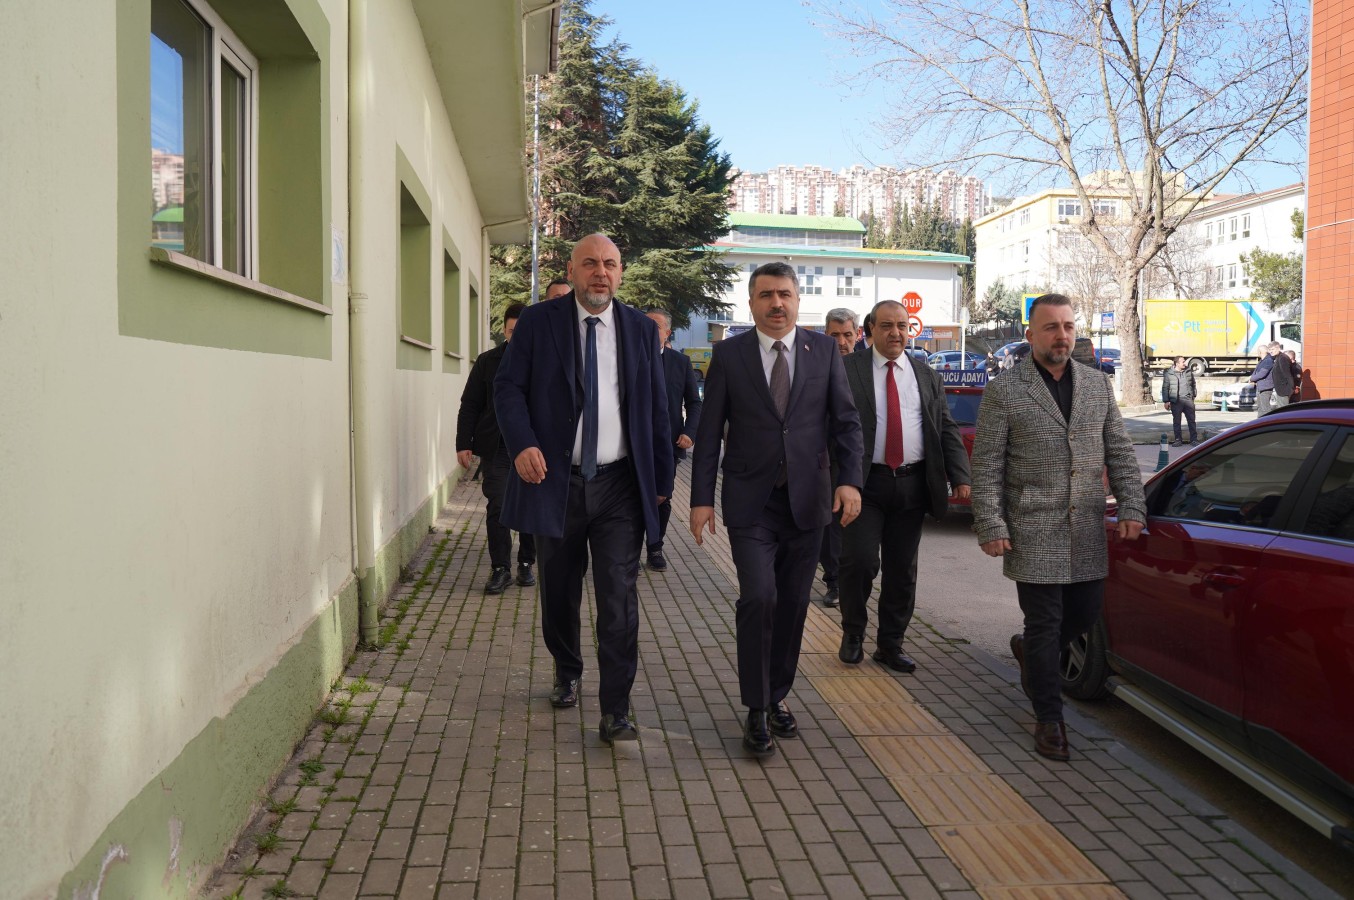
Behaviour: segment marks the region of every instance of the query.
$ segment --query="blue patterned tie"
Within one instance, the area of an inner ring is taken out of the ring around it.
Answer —
[[[595,316],[590,316],[585,319],[588,328],[585,345],[584,362],[584,387],[583,428],[581,458],[581,468],[584,481],[591,481],[597,474],[597,448],[599,424],[598,399],[598,372],[596,327],[601,320]]]

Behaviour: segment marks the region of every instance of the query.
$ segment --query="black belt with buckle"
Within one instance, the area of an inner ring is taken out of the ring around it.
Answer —
[[[920,473],[924,466],[924,461],[920,461],[910,464],[906,464],[895,469],[883,464],[871,464],[871,470],[887,474],[895,478],[908,476]]]
[[[612,462],[598,465],[594,477],[596,478],[620,469],[628,465],[628,457],[623,457]],[[571,465],[571,473],[580,477],[583,475],[582,468],[576,465]]]

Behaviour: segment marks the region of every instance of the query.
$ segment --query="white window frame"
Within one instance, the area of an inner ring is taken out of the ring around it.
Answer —
[[[836,291],[837,296],[852,296],[857,297],[861,296],[861,290],[860,283],[863,279],[863,267],[837,267],[837,276],[839,280]]]
[[[1238,239],[1238,221],[1236,217],[1230,217],[1229,224],[1230,240],[1234,241]]]
[[[1031,210],[1027,207],[1019,210],[1019,225],[1022,227],[1029,225],[1031,220]]]
[[[1077,218],[1082,215],[1081,208],[1081,203],[1079,199],[1071,198],[1060,198],[1057,202],[1057,213],[1059,218]]]
[[[1251,233],[1251,217],[1249,213],[1242,216],[1242,221],[1241,225],[1242,231],[1241,238],[1249,238]]]
[[[1227,287],[1231,288],[1236,286],[1236,264],[1229,264],[1227,268]]]
[[[1204,244],[1206,246],[1211,246],[1213,239],[1213,222],[1205,223]]]
[[[817,279],[823,279],[823,268],[819,266],[809,266],[799,265],[797,269],[799,288],[801,295],[822,295],[822,284]],[[815,279],[810,283],[809,279]]]
[[[1093,210],[1096,215],[1104,215],[1113,218],[1119,216],[1119,200],[1111,198],[1093,198],[1091,202]]]
[[[245,209],[240,211],[245,228],[242,277],[257,281],[258,237],[257,166],[258,154],[259,65],[257,59],[217,13],[204,0],[178,0],[204,21],[211,32],[211,58],[207,61],[210,99],[210,157],[202,169],[210,174],[210,215],[212,258],[204,262],[223,270],[222,186],[220,172],[222,154],[221,89],[220,68],[223,61],[244,77],[246,103],[243,170],[242,177]]]

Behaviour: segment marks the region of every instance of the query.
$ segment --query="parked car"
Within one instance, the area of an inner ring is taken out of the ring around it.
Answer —
[[[969,351],[947,350],[931,354],[927,361],[931,368],[938,370],[956,370],[973,369],[983,365],[985,361],[985,355]]]
[[[1064,655],[1063,691],[1076,698],[1090,699],[1115,694],[1333,840],[1354,850],[1354,629],[1354,399],[1300,402],[1233,429],[1183,454],[1146,483],[1148,525],[1136,541],[1117,540],[1115,508],[1108,509],[1109,568],[1101,620]]]
[[[907,348],[905,351],[908,355],[924,364],[928,363],[929,355],[927,350],[919,348]]]
[[[1101,358],[1092,341],[1088,338],[1076,338],[1072,355],[1073,359],[1112,376],[1119,365],[1117,358],[1112,362],[1108,359]],[[1004,359],[1012,355],[1017,362],[1029,354],[1029,343],[1024,341],[1008,343],[994,353],[1001,366],[1005,367]]]
[[[945,395],[951,416],[958,426],[965,449],[971,459],[973,451],[978,413],[984,389],[982,385],[976,386],[945,384]],[[970,500],[951,497],[949,502],[950,512],[971,512]]]
[[[1220,408],[1226,403],[1227,409],[1254,409],[1256,405],[1256,387],[1254,383],[1247,381],[1240,381],[1213,390],[1212,402]]]
[[[1096,352],[1103,368],[1106,363],[1113,368],[1117,369],[1121,364],[1121,354],[1119,349],[1115,348],[1097,348]]]

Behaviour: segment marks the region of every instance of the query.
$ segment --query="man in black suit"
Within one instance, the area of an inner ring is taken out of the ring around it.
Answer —
[[[571,292],[572,287],[566,279],[556,278],[548,283],[545,290],[544,299],[549,300],[557,299],[566,295]]]
[[[840,603],[839,574],[842,539],[842,526],[835,519],[824,528],[819,560],[823,573],[823,581],[826,587],[823,603],[825,607],[836,608]],[[834,339],[843,358],[854,352],[858,334],[855,311],[844,307],[830,310],[825,316],[825,334]]]
[[[840,577],[843,638],[838,655],[843,662],[857,665],[862,659],[868,600],[883,556],[883,574],[879,600],[877,641],[873,659],[894,671],[913,673],[916,663],[901,647],[914,610],[918,552],[925,513],[941,519],[947,511],[951,484],[956,498],[968,498],[971,490],[970,466],[958,427],[949,411],[939,373],[904,352],[909,314],[899,302],[888,300],[877,303],[872,311],[874,340],[871,351],[853,354],[845,361],[846,374],[862,426],[863,446],[862,469],[866,473],[860,516],[844,529]]]
[[[800,297],[794,269],[781,261],[758,266],[749,282],[750,306],[755,329],[717,343],[713,349],[693,459],[690,528],[699,545],[706,529],[715,533],[714,500],[716,477],[724,447],[721,505],[740,585],[736,609],[737,652],[741,700],[749,709],[742,743],[753,754],[762,758],[775,752],[774,737],[796,737],[798,724],[784,702],[793,684],[823,528],[838,510],[845,525],[859,514],[862,454],[859,419],[851,400],[841,357],[831,337],[796,327]],[[829,464],[829,441],[835,444],[839,468],[835,489]]]
[[[503,327],[504,343],[484,352],[475,360],[462,395],[457,421],[456,446],[458,463],[468,470],[474,455],[481,457],[483,469],[481,476],[482,492],[486,499],[485,527],[491,564],[491,575],[483,590],[488,594],[501,594],[513,580],[510,572],[512,533],[500,520],[510,460],[499,429],[493,401],[494,379],[524,306],[518,302],[505,310]],[[522,533],[519,537],[517,584],[528,587],[537,583],[532,569],[536,558],[534,539],[530,533]]]
[[[637,672],[639,615],[636,582],[644,537],[658,534],[658,504],[672,493],[673,459],[657,333],[649,318],[615,299],[623,271],[619,249],[606,235],[593,234],[575,244],[567,271],[575,290],[560,298],[526,307],[495,379],[495,403],[500,427],[515,466],[504,498],[503,523],[534,534],[539,555],[543,636],[556,664],[550,703],[558,708],[577,706],[583,665],[579,625],[583,578],[590,551],[595,592],[601,739],[607,743],[637,740],[637,729],[630,717],[629,695]]]
[[[702,401],[696,376],[690,358],[667,345],[671,334],[671,315],[664,310],[653,308],[646,313],[658,328],[667,392],[667,400],[670,431],[673,438],[674,467],[686,458],[687,450],[692,447],[701,411]],[[647,565],[652,570],[663,571],[668,568],[663,552],[663,544],[671,513],[671,497],[667,497],[659,507],[659,535],[656,541],[650,540],[647,547]]]

